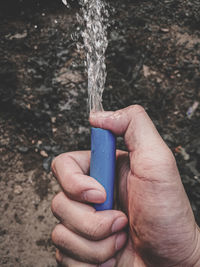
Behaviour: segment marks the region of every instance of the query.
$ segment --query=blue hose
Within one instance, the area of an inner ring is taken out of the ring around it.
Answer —
[[[114,188],[115,171],[116,159],[116,139],[114,135],[108,130],[97,128],[91,128],[91,155],[90,172],[90,176],[94,178],[105,188],[107,195],[106,201],[101,204],[95,204],[94,206],[97,211],[108,210],[113,208]]]

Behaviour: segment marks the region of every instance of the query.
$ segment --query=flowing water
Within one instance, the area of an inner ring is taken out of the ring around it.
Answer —
[[[82,8],[81,9],[80,15],[77,16],[79,21],[83,26],[81,34],[83,41],[84,45],[84,49],[86,53],[86,62],[88,77],[88,89],[89,111],[103,111],[102,101],[102,97],[105,85],[106,79],[106,74],[105,54],[108,44],[107,34],[108,18],[108,12],[104,0],[78,0]],[[62,0],[65,5],[67,0]]]

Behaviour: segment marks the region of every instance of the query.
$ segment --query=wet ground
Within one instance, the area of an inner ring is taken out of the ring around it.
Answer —
[[[65,151],[89,148],[90,144],[87,104],[87,79],[84,70],[84,53],[78,51],[70,36],[75,31],[77,6],[73,1],[71,9],[66,9],[60,1],[4,1],[0,3],[0,108],[0,191],[0,266],[52,267],[56,265],[54,258],[54,248],[51,243],[50,232],[56,222],[50,212],[50,201],[59,189],[49,170],[51,160],[55,156]],[[108,76],[104,96],[104,106],[106,110],[118,109],[136,103],[143,105],[153,120],[161,134],[175,154],[184,184],[197,220],[200,225],[200,109],[198,105],[200,97],[200,1],[162,0],[128,1],[109,1],[115,9],[112,13],[112,23],[109,35],[109,47],[107,53]],[[118,144],[119,148],[124,148],[123,141],[119,139]]]

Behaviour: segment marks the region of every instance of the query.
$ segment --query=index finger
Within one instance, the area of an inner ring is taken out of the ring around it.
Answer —
[[[62,154],[55,158],[52,163],[52,170],[64,192],[68,195],[69,198],[83,202],[102,203],[106,200],[106,193],[102,185],[97,182],[94,178],[88,176],[89,172],[90,162],[90,151],[80,151],[76,152],[71,152]]]

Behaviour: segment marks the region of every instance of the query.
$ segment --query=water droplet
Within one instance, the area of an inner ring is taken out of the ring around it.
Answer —
[[[62,0],[63,4],[67,6],[68,4],[66,0]]]
[[[68,0],[62,0],[63,4],[68,8],[70,8],[70,6],[68,2],[66,1]]]

